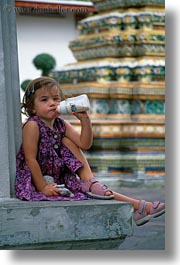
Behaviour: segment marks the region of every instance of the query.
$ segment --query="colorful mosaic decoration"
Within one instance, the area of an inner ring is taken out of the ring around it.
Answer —
[[[91,15],[84,19],[78,22],[77,28],[79,31],[80,35],[68,44],[78,62],[70,64],[64,66],[60,69],[51,73],[51,76],[60,82],[65,95],[69,97],[86,93],[90,99],[91,107],[90,114],[93,126],[94,139],[92,147],[86,154],[87,158],[94,173],[99,174],[105,174],[109,176],[116,174],[121,178],[134,179],[162,179],[165,174],[165,11],[164,0],[132,0],[128,1],[122,0],[96,0],[92,1],[99,12],[95,15]],[[78,121],[70,115],[65,117],[74,125],[77,130],[80,130],[80,125]]]
[[[123,13],[119,11],[107,12],[109,13],[101,14],[97,14],[99,15],[89,17],[82,20],[78,23],[78,31],[79,29],[81,35],[86,35],[88,34],[104,32],[105,30],[110,32],[115,31],[120,33],[124,32],[129,29],[138,29],[140,33],[141,29],[149,29],[154,30],[161,27],[163,28],[165,25],[165,13],[158,10],[158,9],[154,10],[149,8],[147,9],[143,7],[136,10],[132,10],[132,8],[127,9],[127,13]],[[138,38],[136,37],[136,35],[134,39]]]
[[[152,81],[157,81],[161,80],[164,81],[165,71],[165,61],[161,59],[157,60],[150,60],[139,58],[135,60],[128,60],[130,61],[124,60],[114,59],[102,61],[96,61],[94,60],[90,62],[78,63],[68,65],[64,67],[58,71],[54,72],[54,77],[61,83],[71,83],[73,84],[81,82],[92,81],[103,82],[110,81],[127,82],[132,81],[136,81],[148,83]]]
[[[127,0],[92,0],[95,6],[99,11],[110,10],[117,8],[121,8],[134,7],[138,8],[144,6],[150,6],[164,7],[165,3],[165,0]]]

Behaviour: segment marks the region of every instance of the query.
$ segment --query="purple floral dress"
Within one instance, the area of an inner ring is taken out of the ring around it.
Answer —
[[[63,184],[73,192],[75,196],[73,197],[51,196],[47,196],[41,192],[38,192],[32,182],[32,177],[31,172],[27,165],[25,161],[25,157],[22,145],[17,155],[16,170],[15,189],[16,195],[19,199],[23,199],[31,201],[37,201],[46,200],[55,201],[60,200],[64,201],[71,200],[80,200],[89,199],[86,195],[81,192],[81,188],[80,184],[77,179],[76,172],[78,169],[82,167],[82,163],[78,160],[75,157],[72,153],[66,146],[62,144],[62,139],[64,135],[65,131],[65,124],[63,120],[56,117],[54,125],[55,130],[52,129],[46,126],[44,122],[40,120],[38,116],[29,117],[28,121],[34,121],[38,123],[40,135],[39,140],[39,147],[37,156],[37,160],[40,166],[43,175],[47,175],[52,176],[57,184]]]

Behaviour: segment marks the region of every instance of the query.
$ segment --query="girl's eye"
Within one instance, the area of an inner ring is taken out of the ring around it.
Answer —
[[[60,101],[60,97],[56,97],[55,96],[54,101]]]
[[[47,99],[45,98],[41,98],[42,103],[43,102],[47,101]]]

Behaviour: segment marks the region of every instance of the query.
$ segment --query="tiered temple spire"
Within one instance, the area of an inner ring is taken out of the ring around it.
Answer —
[[[122,178],[145,179],[161,177],[165,175],[165,145],[164,147],[165,129],[164,125],[165,117],[165,5],[164,0],[145,0],[141,1],[137,0],[126,1],[120,0],[96,0],[92,1],[99,12],[84,19],[79,22],[77,27],[80,33],[78,37],[70,42],[69,46],[78,62],[63,66],[65,67],[51,74],[55,78],[62,84],[62,88],[66,96],[73,96],[85,93],[89,96],[91,103],[91,117],[93,125],[94,138],[93,145],[90,151],[86,154],[93,171],[98,174],[103,173],[107,175],[116,174]],[[80,129],[78,122],[68,117],[77,129]]]

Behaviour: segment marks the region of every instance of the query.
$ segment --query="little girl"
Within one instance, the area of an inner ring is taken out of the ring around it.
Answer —
[[[23,131],[22,144],[17,155],[17,166],[15,184],[16,195],[19,199],[32,201],[49,200],[53,201],[62,200],[82,200],[91,198],[110,199],[114,199],[120,201],[133,203],[134,209],[134,218],[136,225],[142,225],[146,223],[151,219],[159,216],[165,213],[165,204],[158,202],[146,202],[143,200],[140,201],[109,190],[107,186],[100,184],[93,176],[91,170],[87,161],[81,150],[86,150],[91,147],[93,137],[90,119],[87,112],[73,113],[75,117],[81,121],[81,133],[78,133],[69,122],[59,118],[59,114],[57,113],[56,109],[63,97],[59,83],[50,77],[40,77],[30,82],[28,85],[24,95],[22,106],[23,111],[29,118],[23,126]],[[72,196],[63,196],[57,185],[64,184],[71,192]],[[45,180],[48,175],[54,181],[49,183]]]

